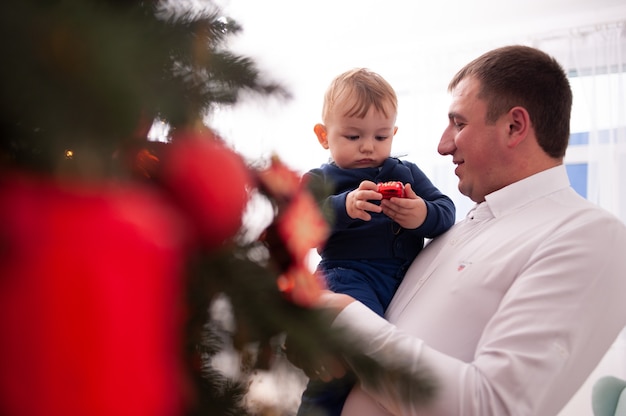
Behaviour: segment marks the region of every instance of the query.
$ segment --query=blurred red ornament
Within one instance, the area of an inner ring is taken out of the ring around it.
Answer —
[[[141,188],[69,185],[17,176],[5,177],[0,184],[0,332],[0,414],[11,416],[61,415],[65,416],[156,415],[170,416],[182,414],[185,391],[181,362],[183,249],[185,233],[174,210],[162,198]]]
[[[286,165],[275,155],[271,159],[271,163],[269,167],[258,172],[258,178],[262,189],[273,198],[276,198],[282,202],[289,199],[299,192],[301,187],[301,177],[296,172],[292,170]]]
[[[216,248],[234,237],[242,225],[243,213],[248,201],[252,180],[251,174],[242,157],[228,147],[208,129],[198,130],[189,129],[176,132],[161,161],[159,178],[170,194],[174,203],[178,205],[191,221],[198,233],[199,238],[210,248]]]
[[[289,205],[284,210],[278,218],[277,223],[279,233],[287,249],[296,262],[302,262],[309,253],[311,249],[321,246],[325,241],[329,232],[328,224],[321,214],[316,202],[310,193],[304,190],[293,196]]]
[[[303,307],[314,307],[321,294],[322,289],[325,287],[322,281],[303,264],[297,264],[289,269],[278,277],[278,287],[287,299],[296,304]]]
[[[311,250],[323,244],[329,231],[328,226],[312,196],[304,188],[291,199],[291,202],[280,215],[277,219],[277,227],[280,238],[284,247],[291,257],[290,267],[278,277],[278,288],[292,302],[304,307],[312,307],[319,297],[323,286],[322,281],[309,271],[306,265],[307,258]]]
[[[306,307],[313,306],[320,295],[324,283],[314,275],[307,267],[307,258],[311,250],[320,246],[325,242],[329,232],[329,227],[316,202],[306,186],[306,182],[294,171],[281,162],[278,157],[273,156],[269,167],[258,173],[259,188],[271,198],[278,200],[278,212],[274,221],[267,229],[262,237],[268,246],[274,260],[279,268],[278,287],[285,297],[294,303]]]
[[[132,162],[132,166],[134,173],[143,178],[152,178],[157,170],[160,161],[158,156],[150,149],[146,147],[138,150],[134,155],[134,161]]]

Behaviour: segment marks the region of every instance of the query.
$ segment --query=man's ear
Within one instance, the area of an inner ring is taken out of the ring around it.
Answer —
[[[324,125],[317,123],[314,127],[314,131],[317,137],[319,142],[325,150],[329,148],[328,144],[327,135],[326,129]]]
[[[525,108],[517,106],[512,108],[507,114],[508,120],[508,133],[509,137],[508,144],[509,147],[515,147],[521,143],[528,135],[531,129],[531,124],[530,117],[527,110]]]

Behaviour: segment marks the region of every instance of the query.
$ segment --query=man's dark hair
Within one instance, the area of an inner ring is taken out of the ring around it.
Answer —
[[[568,146],[572,100],[571,88],[565,72],[560,64],[552,57],[540,50],[528,46],[514,45],[495,49],[484,54],[463,67],[453,78],[447,88],[451,92],[461,80],[471,77],[480,82],[479,98],[487,103],[487,122],[492,123],[515,106],[522,106],[528,111],[539,144],[549,156],[562,159]]]

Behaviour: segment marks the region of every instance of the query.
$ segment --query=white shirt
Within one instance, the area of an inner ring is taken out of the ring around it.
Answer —
[[[626,323],[626,226],[612,215],[580,197],[570,186],[564,166],[558,166],[513,184],[491,194],[448,232],[432,241],[414,261],[386,313],[387,322],[356,301],[344,309],[335,320],[335,325],[348,328],[363,341],[365,352],[376,360],[399,363],[411,371],[430,370],[439,384],[438,394],[429,407],[416,403],[400,403],[398,386],[391,380],[383,380],[383,388],[355,387],[346,401],[342,416],[383,415],[463,415],[488,416],[519,415],[548,416],[557,414],[590,374]]]

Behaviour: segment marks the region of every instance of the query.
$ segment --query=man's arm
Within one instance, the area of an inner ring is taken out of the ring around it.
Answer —
[[[346,303],[345,299],[336,299],[337,307],[344,307],[333,322],[335,326],[343,328],[359,341],[364,353],[384,365],[402,364],[406,370],[422,374],[425,368],[433,373],[440,387],[438,396],[428,409],[427,415],[460,414],[482,416],[510,414],[523,415],[556,414],[575,392],[600,360],[626,322],[626,303],[622,301],[626,288],[626,261],[621,253],[626,246],[626,237],[622,229],[608,223],[586,227],[586,233],[556,234],[546,241],[521,268],[511,286],[507,289],[497,309],[480,334],[474,357],[466,362],[443,353],[374,314],[358,302]],[[401,402],[406,387],[389,378],[374,387],[363,383],[361,388],[392,414],[420,414],[425,411],[422,403]],[[349,398],[344,412],[349,416],[351,407]],[[325,300],[330,306],[336,301]],[[352,395],[363,394],[357,389]],[[353,366],[357,375],[361,369]]]

